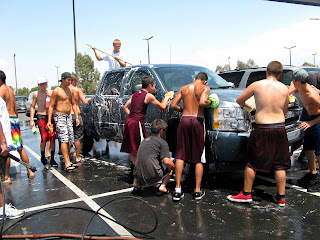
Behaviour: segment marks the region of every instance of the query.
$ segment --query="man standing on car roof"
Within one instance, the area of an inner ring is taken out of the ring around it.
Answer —
[[[126,66],[126,63],[120,60],[125,56],[120,52],[121,45],[121,41],[117,39],[116,38],[113,42],[113,47],[114,49],[112,53],[112,56],[106,55],[103,57],[102,57],[97,53],[96,48],[92,47],[93,50],[98,61],[103,61],[101,60],[108,61],[109,66],[109,70],[111,70]]]

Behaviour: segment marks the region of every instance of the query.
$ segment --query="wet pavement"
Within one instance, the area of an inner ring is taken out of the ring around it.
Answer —
[[[250,204],[241,204],[231,203],[226,199],[227,195],[237,193],[243,188],[243,174],[242,167],[228,166],[221,167],[220,172],[210,171],[208,184],[204,187],[207,195],[200,201],[194,201],[191,195],[193,182],[186,177],[184,183],[185,197],[178,203],[172,201],[170,195],[160,196],[155,196],[155,189],[147,189],[137,197],[131,194],[132,189],[127,176],[129,172],[129,158],[127,154],[119,153],[120,144],[110,143],[110,154],[97,157],[87,158],[73,173],[68,173],[63,170],[63,165],[57,152],[56,159],[59,164],[57,169],[47,169],[41,164],[39,150],[40,136],[32,134],[30,129],[26,123],[22,133],[25,148],[30,159],[31,165],[36,166],[38,170],[34,179],[28,179],[26,170],[23,166],[13,167],[11,176],[12,184],[4,186],[7,202],[11,203],[18,208],[26,210],[26,217],[4,233],[12,235],[62,233],[102,235],[113,236],[125,236],[141,238],[170,239],[266,239],[274,238],[285,239],[319,239],[320,231],[320,193],[309,194],[306,190],[294,185],[297,179],[303,176],[308,170],[301,170],[301,164],[294,162],[294,168],[288,172],[288,182],[286,192],[287,207],[278,207],[272,200],[276,189],[273,177],[268,175],[258,175],[254,185],[254,202]],[[105,142],[96,143],[97,153],[102,153],[105,148]],[[5,230],[18,220],[6,220],[4,226]],[[106,217],[94,216],[93,212],[102,207],[100,213]],[[130,228],[125,228],[106,218],[112,218]],[[174,188],[174,180],[167,185],[172,191]],[[149,233],[144,236],[139,233]]]

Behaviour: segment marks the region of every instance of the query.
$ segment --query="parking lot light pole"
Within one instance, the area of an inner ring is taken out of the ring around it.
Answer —
[[[291,49],[296,47],[297,46],[294,46],[290,47],[283,47],[289,50],[290,62],[290,67],[291,65]]]
[[[229,70],[231,70],[230,61],[230,55],[228,58],[229,66]]]
[[[13,58],[14,56],[14,61],[15,75],[15,79],[16,87],[15,94],[17,94],[17,79],[16,68],[16,64],[15,57],[16,55],[15,52]]]
[[[317,53],[314,53],[312,54],[314,58],[314,67],[316,67],[315,62],[315,55],[317,55]]]
[[[150,64],[150,60],[149,49],[149,40],[153,38],[153,36],[150,37],[146,39],[142,39],[145,40],[147,40],[148,52],[148,64]]]
[[[60,66],[55,65],[55,66],[57,69],[57,75],[58,85],[59,87],[59,76],[58,69]]]

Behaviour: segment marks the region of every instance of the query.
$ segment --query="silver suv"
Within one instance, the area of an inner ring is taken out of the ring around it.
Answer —
[[[234,70],[222,72],[218,74],[220,76],[230,83],[236,88],[246,88],[252,83],[256,81],[261,80],[266,78],[266,72],[267,68],[265,67],[261,67],[259,68],[250,68],[246,69]],[[289,86],[291,84],[292,78],[292,71],[298,67],[288,66],[284,66],[283,73],[279,80],[280,81]]]
[[[256,81],[261,80],[266,78],[266,72],[267,68],[265,67],[261,67],[259,68],[252,68],[236,70],[232,70],[219,73],[218,75],[225,79],[225,80],[231,84],[236,88],[246,88],[252,83]],[[301,67],[289,66],[283,66],[283,73],[279,79],[279,81],[284,83],[284,84],[288,86],[291,84],[293,71],[298,68],[302,68],[306,70],[307,72],[312,71],[316,71],[320,72],[320,68],[310,67],[305,66]],[[310,84],[315,85],[317,85],[317,83],[311,82],[310,83]]]

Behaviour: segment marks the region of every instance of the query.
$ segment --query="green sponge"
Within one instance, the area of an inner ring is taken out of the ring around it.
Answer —
[[[212,101],[211,102],[211,104],[207,107],[216,108],[219,106],[219,99],[217,95],[218,94],[213,93],[208,96],[208,100]]]

